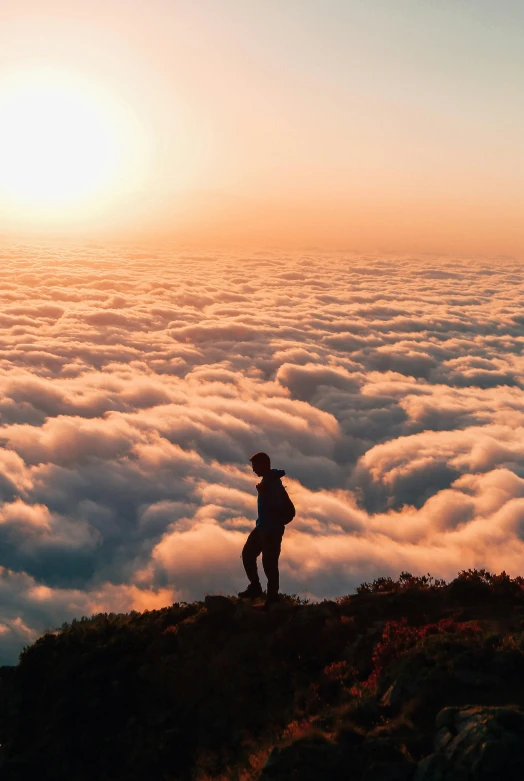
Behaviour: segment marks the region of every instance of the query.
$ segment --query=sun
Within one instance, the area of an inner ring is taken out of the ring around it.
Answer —
[[[136,132],[133,122],[119,104],[91,85],[68,75],[46,70],[18,76],[0,85],[0,197],[14,207],[43,212],[63,211],[83,205],[116,189],[126,178],[126,168],[130,166]]]

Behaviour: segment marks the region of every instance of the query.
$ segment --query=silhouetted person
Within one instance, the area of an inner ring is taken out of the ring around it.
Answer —
[[[263,480],[257,484],[258,498],[258,515],[255,529],[250,533],[242,552],[242,559],[249,582],[248,589],[239,593],[240,597],[254,599],[263,595],[257,567],[257,557],[262,553],[262,565],[268,581],[266,607],[278,601],[279,581],[278,563],[285,526],[294,517],[294,508],[281,481],[286,471],[271,468],[270,458],[266,453],[258,452],[250,458],[253,472]]]

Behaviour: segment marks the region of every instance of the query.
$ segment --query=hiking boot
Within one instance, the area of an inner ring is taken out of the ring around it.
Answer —
[[[250,583],[246,590],[238,593],[238,596],[241,598],[255,599],[262,596],[263,592],[260,583]]]

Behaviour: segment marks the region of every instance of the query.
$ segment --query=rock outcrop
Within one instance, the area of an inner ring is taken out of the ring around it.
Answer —
[[[436,732],[434,744],[435,752],[419,763],[414,781],[437,781],[438,777],[461,778],[469,781],[521,781],[524,777],[524,710],[516,707],[477,706],[450,707],[443,709],[438,715],[436,721]]]

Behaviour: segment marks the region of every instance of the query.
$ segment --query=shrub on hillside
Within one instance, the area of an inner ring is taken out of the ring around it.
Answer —
[[[397,579],[390,577],[380,577],[370,582],[364,582],[358,586],[356,590],[358,595],[382,593],[402,593],[415,590],[434,590],[453,585],[458,590],[463,590],[468,592],[489,593],[493,596],[510,598],[524,596],[524,578],[520,576],[512,578],[504,571],[499,574],[493,574],[485,569],[468,569],[460,571],[455,579],[448,584],[444,579],[435,578],[429,573],[419,576],[403,571]]]
[[[373,669],[366,681],[353,689],[353,693],[358,694],[363,690],[371,690],[376,688],[379,678],[389,665],[408,651],[423,643],[428,637],[436,635],[448,635],[459,636],[464,639],[475,639],[479,637],[482,629],[476,624],[468,624],[445,618],[435,623],[431,623],[424,626],[410,626],[405,617],[399,621],[393,620],[386,623],[381,638],[376,645],[372,655]]]
[[[390,592],[401,593],[413,589],[421,589],[438,588],[446,585],[445,581],[441,579],[435,579],[430,574],[419,576],[412,575],[410,572],[403,571],[397,580],[390,577],[381,577],[376,579],[371,582],[365,582],[357,587],[357,594],[366,594]]]
[[[517,597],[522,595],[524,591],[524,579],[520,576],[512,578],[504,571],[498,575],[490,573],[484,569],[479,570],[473,569],[469,569],[460,571],[457,580],[473,585],[488,587],[492,595],[498,597]]]

